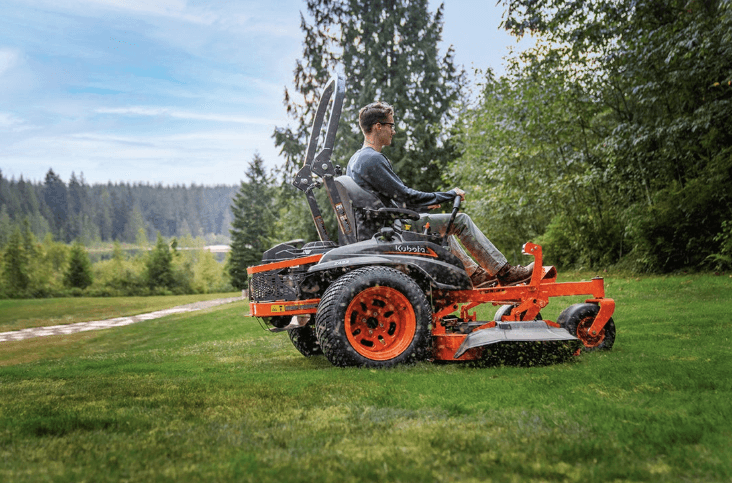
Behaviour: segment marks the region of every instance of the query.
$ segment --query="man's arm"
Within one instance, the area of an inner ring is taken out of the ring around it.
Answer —
[[[363,166],[362,177],[376,191],[394,201],[400,207],[421,209],[452,200],[458,194],[455,189],[448,192],[424,192],[407,187],[394,171],[385,156],[380,155],[371,157]]]

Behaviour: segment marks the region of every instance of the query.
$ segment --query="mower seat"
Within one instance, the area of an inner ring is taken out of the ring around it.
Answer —
[[[411,210],[395,208],[387,208],[377,196],[359,186],[351,177],[344,175],[334,179],[340,198],[343,203],[346,215],[350,224],[355,229],[357,241],[362,241],[370,238],[384,226],[393,226],[397,220],[406,219],[419,220],[419,214]],[[343,235],[339,231],[339,244],[345,244]]]

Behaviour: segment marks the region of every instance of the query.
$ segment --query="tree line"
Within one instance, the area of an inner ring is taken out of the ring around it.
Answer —
[[[475,72],[478,82],[468,86],[463,71],[454,65],[451,48],[441,54],[437,48],[442,29],[442,4],[431,14],[425,1],[393,0],[312,0],[302,21],[303,53],[295,65],[294,90],[286,90],[284,102],[293,124],[277,128],[272,136],[287,160],[274,177],[259,174],[260,184],[270,184],[273,191],[261,202],[274,217],[267,226],[241,224],[241,229],[273,242],[296,238],[317,239],[303,195],[288,185],[301,160],[322,86],[335,70],[346,74],[347,93],[333,159],[343,167],[362,141],[356,120],[359,107],[379,99],[396,106],[397,135],[385,152],[406,184],[424,191],[460,186],[468,192],[467,211],[502,251],[520,263],[520,248],[527,240],[543,244],[546,262],[557,266],[594,269],[614,266],[633,271],[666,272],[683,269],[732,269],[732,41],[732,3],[721,0],[631,1],[505,0],[504,28],[518,37],[530,33],[536,38],[536,46],[509,59],[506,73],[498,77],[490,70]],[[477,101],[469,96],[471,89],[478,93]],[[330,206],[321,192],[321,206]],[[335,222],[327,220],[334,234]]]
[[[230,225],[233,217],[230,206],[238,188],[234,186],[179,186],[165,187],[161,185],[116,183],[90,185],[73,173],[67,185],[51,168],[42,183],[4,178],[0,171],[0,298],[16,298],[79,295],[96,296],[119,296],[221,292],[232,290],[226,265],[218,262],[213,254],[203,249],[207,242],[228,243]],[[106,245],[112,244],[111,252],[95,263],[91,263],[87,247]],[[135,253],[123,249],[123,242],[128,248],[133,245]],[[150,240],[157,240],[152,247]]]
[[[73,172],[67,184],[53,170],[49,169],[43,182],[33,182],[5,178],[0,170],[0,248],[4,246],[15,226],[21,228],[24,220],[28,222],[32,233],[40,240],[49,232],[55,240],[68,243],[78,239],[87,246],[94,243],[115,241],[132,243],[155,239],[156,232],[165,237],[205,237],[213,242],[216,238],[228,239],[230,222],[234,219],[229,207],[237,190],[237,186],[219,186],[183,185],[169,186],[134,183],[87,184],[82,174],[77,177]]]
[[[148,244],[146,240],[141,241],[142,245],[136,245],[136,253],[129,254],[118,241],[113,241],[111,255],[92,264],[86,247],[78,239],[71,244],[55,241],[51,233],[47,233],[43,240],[38,240],[31,230],[27,217],[20,226],[15,226],[5,245],[0,251],[0,298],[32,298],[78,296],[133,296],[224,292],[233,290],[226,264],[219,263],[212,253],[204,249],[204,239],[187,235],[181,239],[164,239],[159,233],[154,245]]]

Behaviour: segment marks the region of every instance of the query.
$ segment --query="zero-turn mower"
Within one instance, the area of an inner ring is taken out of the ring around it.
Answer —
[[[574,341],[579,350],[611,349],[615,339],[614,300],[606,298],[602,277],[580,282],[558,283],[555,267],[542,265],[542,248],[536,244],[525,243],[523,253],[534,257],[534,271],[529,282],[521,285],[474,288],[462,262],[449,250],[447,236],[409,231],[409,220],[419,219],[419,214],[410,210],[384,207],[376,196],[360,187],[330,162],[345,93],[344,78],[336,77],[327,84],[320,99],[303,165],[292,184],[305,193],[320,240],[307,243],[301,239],[278,244],[263,254],[262,264],[248,268],[251,316],[264,320],[273,332],[287,331],[294,346],[305,356],[324,354],[333,364],[341,366],[386,367],[413,361],[479,361],[499,346],[509,349],[520,342],[543,341]],[[540,313],[551,297],[587,295],[586,302],[570,306],[560,314],[556,322],[541,319]],[[313,190],[324,186],[338,222],[338,244],[329,236]],[[354,212],[360,210],[361,216],[377,222],[382,227],[372,236],[360,238]],[[487,302],[499,307],[492,321],[479,321],[472,309]],[[328,106],[330,113],[322,149],[315,155]],[[460,197],[456,197],[452,212],[453,221],[460,207]]]

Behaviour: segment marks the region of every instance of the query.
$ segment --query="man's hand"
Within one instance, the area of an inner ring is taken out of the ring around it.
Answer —
[[[458,196],[460,196],[462,201],[465,201],[465,191],[461,190],[461,189],[456,187],[456,188],[453,189]]]

